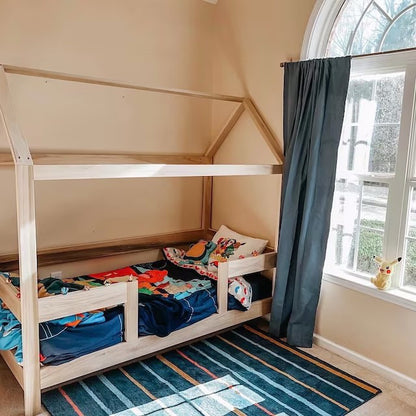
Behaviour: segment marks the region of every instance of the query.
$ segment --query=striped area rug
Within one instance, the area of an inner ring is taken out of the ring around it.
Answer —
[[[271,337],[255,328],[246,325],[236,329],[170,352],[65,386],[43,394],[42,403],[53,416],[104,416],[108,415],[125,416],[135,415],[174,416],[272,415],[277,416],[331,416],[344,415],[378,394],[380,390],[302,351]]]

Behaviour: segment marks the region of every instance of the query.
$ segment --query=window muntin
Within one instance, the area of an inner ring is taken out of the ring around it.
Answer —
[[[345,2],[339,13],[332,29],[327,48],[326,56],[337,56],[367,54],[383,51],[397,50],[416,47],[416,0],[350,0]]]

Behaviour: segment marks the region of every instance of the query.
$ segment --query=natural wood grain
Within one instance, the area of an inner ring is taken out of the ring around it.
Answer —
[[[211,226],[212,214],[212,205],[213,177],[203,177],[203,198],[201,218],[201,226],[205,231]]]
[[[160,154],[87,154],[63,153],[32,153],[32,160],[35,165],[67,165],[100,164],[137,164],[141,163],[164,164],[207,164],[211,163],[211,158],[201,155],[196,155],[186,154],[182,155]],[[14,166],[13,156],[9,153],[0,153],[0,167],[5,166]]]
[[[18,293],[18,291],[11,283],[7,283],[5,279],[0,275],[0,298],[7,306],[19,321],[21,321],[21,305]]]
[[[256,175],[270,175],[282,173],[282,165],[174,165],[152,164],[136,164],[134,165],[40,165],[34,166],[35,180],[39,181],[46,180],[100,179],[133,178],[179,177],[216,176],[233,176]]]
[[[17,202],[18,236],[20,281],[21,308],[22,340],[24,362],[23,375],[25,410],[25,416],[35,415],[41,411],[40,385],[39,348],[38,305],[37,270],[36,245],[35,206],[33,170],[33,166],[27,165],[16,165],[16,196]]]
[[[209,93],[180,89],[172,89],[139,85],[129,82],[124,82],[99,78],[95,77],[64,73],[24,67],[20,67],[11,65],[4,64],[3,67],[7,73],[30,76],[67,81],[97,85],[124,88],[159,93],[179,95],[191,97],[218,100],[222,101],[243,102],[243,97]]]
[[[136,345],[138,337],[139,302],[138,297],[138,284],[136,279],[131,282],[127,283],[127,301],[124,306],[125,308],[124,312],[125,324],[125,341],[129,344]]]
[[[14,113],[11,99],[6,76],[3,68],[0,64],[0,109],[1,117],[0,124],[1,134],[5,136],[9,144],[15,164],[20,164],[31,165],[32,161],[29,149],[18,124]]]
[[[243,259],[231,260],[227,261],[228,271],[228,277],[232,277],[272,269],[276,267],[277,256],[275,252],[263,254],[257,256],[249,257]]]
[[[228,135],[235,125],[244,111],[245,109],[244,104],[240,104],[233,112],[220,132],[215,140],[211,144],[205,153],[205,156],[214,157],[220,147],[228,136]]]
[[[108,286],[92,288],[91,290],[80,291],[69,293],[65,295],[59,295],[41,298],[39,300],[39,322],[43,322],[93,310],[114,306],[127,302],[127,287],[128,283],[124,282],[120,282]],[[136,283],[136,292],[137,290],[137,281]]]
[[[239,311],[235,310],[229,311],[221,315],[215,314],[201,321],[190,326],[173,332],[167,337],[147,336],[138,338],[136,343],[130,344],[125,342],[81,357],[59,366],[59,371],[55,368],[51,366],[46,366],[41,368],[41,384],[43,389],[92,373],[106,367],[111,367],[130,360],[146,356],[176,345],[183,343],[238,324],[264,315],[270,312],[271,302],[271,298],[254,302],[248,311]]]
[[[273,132],[256,107],[253,102],[250,98],[244,98],[244,105],[249,114],[265,140],[271,151],[279,163],[283,164],[284,158],[283,151],[278,141]]]
[[[38,250],[38,267],[73,262],[84,260],[111,256],[132,253],[142,250],[158,248],[171,245],[187,244],[198,240],[204,238],[204,229],[193,230],[173,233],[162,234],[119,240],[114,240],[105,242],[76,245],[57,248]],[[18,258],[17,254],[0,255],[0,270],[5,271],[14,271],[18,269]]]
[[[229,268],[228,270],[229,262],[218,263],[218,271],[217,290],[217,294],[218,314],[221,315],[227,313],[228,305],[228,286]]]

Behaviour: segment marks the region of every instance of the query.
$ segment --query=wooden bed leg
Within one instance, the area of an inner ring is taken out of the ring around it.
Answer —
[[[229,266],[227,262],[223,262],[218,264],[218,274],[217,289],[217,293],[218,313],[223,314],[227,312],[228,306],[228,270]]]
[[[36,234],[33,166],[27,165],[16,165],[16,189],[18,220],[18,233],[19,255],[21,302],[21,312],[23,355],[23,378],[24,394],[25,416],[32,416],[41,413],[40,367],[39,360],[39,330],[37,278],[37,265]]]

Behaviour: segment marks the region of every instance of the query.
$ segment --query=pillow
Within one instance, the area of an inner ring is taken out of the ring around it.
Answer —
[[[197,263],[208,264],[209,257],[216,247],[215,243],[211,241],[200,240],[198,243],[191,245],[187,252],[184,254],[183,258],[191,262]]]
[[[260,254],[264,251],[268,241],[256,238],[245,236],[234,231],[223,225],[222,225],[214,236],[212,240],[216,245],[216,247],[209,257],[208,268],[211,272],[217,270],[219,262],[224,262],[230,259],[239,259]]]

